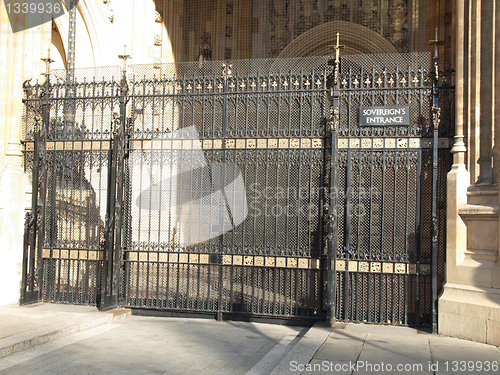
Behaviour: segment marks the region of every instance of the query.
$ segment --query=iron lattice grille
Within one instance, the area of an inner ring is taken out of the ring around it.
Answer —
[[[336,284],[336,308],[337,318],[348,321],[395,324],[424,324],[430,320],[431,254],[432,144],[432,75],[430,54],[418,53],[379,56],[361,55],[342,57],[340,77],[339,122],[336,131],[338,138],[336,164],[338,181],[336,181],[338,236],[335,258]],[[391,126],[359,126],[359,107],[383,107],[406,106],[410,109],[409,125]]]
[[[162,78],[155,79],[142,67],[134,67],[135,80],[131,84],[131,155],[129,159],[128,230],[126,252],[127,279],[124,288],[124,298],[128,306],[174,310],[232,313],[287,317],[319,317],[323,308],[322,272],[324,251],[322,220],[325,120],[327,80],[331,70],[325,57],[308,59],[241,61],[229,63],[224,75],[222,62],[182,64],[161,67]],[[155,177],[156,191],[166,192],[158,195],[152,189],[147,197],[138,198],[152,181]],[[213,194],[225,186],[225,201],[214,201]],[[151,209],[153,204],[176,209]],[[215,203],[218,209],[206,211],[206,206]],[[151,171],[148,177],[144,172],[147,168]],[[234,184],[240,178],[241,186]]]

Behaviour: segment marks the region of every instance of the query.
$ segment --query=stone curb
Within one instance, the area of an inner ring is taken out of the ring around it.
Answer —
[[[298,364],[306,364],[311,361],[316,353],[329,336],[331,332],[331,328],[324,327],[324,323],[317,323],[307,331],[272,371],[270,375],[299,374],[301,372],[292,372],[290,366],[292,361]]]
[[[0,340],[0,358],[7,356],[14,353],[19,352],[38,345],[46,343],[60,337],[116,321],[131,315],[131,309],[120,309],[112,310],[102,313],[89,313],[73,318],[68,319],[60,323],[55,323],[48,326],[11,336],[4,339]]]

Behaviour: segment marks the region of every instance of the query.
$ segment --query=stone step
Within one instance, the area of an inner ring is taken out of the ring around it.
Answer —
[[[53,340],[60,337],[92,328],[126,318],[131,315],[131,309],[123,308],[102,312],[94,311],[96,312],[79,313],[69,317],[65,314],[63,319],[57,321],[58,317],[63,315],[57,315],[56,311],[52,314],[44,307],[51,304],[35,304],[41,305],[45,308],[46,320],[51,322],[47,325],[40,321],[41,327],[25,331],[19,331],[7,337],[0,337],[0,358],[4,357]],[[11,319],[12,315],[9,310],[9,314],[0,314],[6,319]],[[64,306],[69,310],[73,307],[71,306]],[[17,309],[23,309],[26,307],[22,306]],[[57,305],[53,308],[57,311]],[[74,306],[75,309],[80,306]],[[10,310],[14,312],[15,308]],[[29,315],[25,316],[29,319]],[[20,322],[16,320],[17,324]]]

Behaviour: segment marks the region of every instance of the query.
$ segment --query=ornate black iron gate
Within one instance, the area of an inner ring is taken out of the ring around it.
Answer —
[[[231,63],[178,64],[175,71],[164,70],[162,79],[144,79],[131,84],[132,114],[127,206],[130,211],[124,250],[125,274],[123,302],[127,306],[168,310],[223,314],[250,314],[259,316],[319,318],[323,309],[323,253],[321,219],[325,124],[326,81],[329,69],[326,58],[301,60],[267,61],[241,61]],[[137,66],[134,73],[139,76],[149,73]]]
[[[27,291],[36,291],[38,299],[57,302],[98,304],[103,309],[117,305],[175,311],[223,314],[247,314],[288,318],[321,318],[324,313],[325,257],[322,215],[324,202],[325,108],[329,70],[328,58],[317,58],[275,61],[240,61],[227,66],[217,62],[169,65],[158,68],[133,66],[133,77],[116,81],[45,84],[50,115],[42,125],[34,121],[41,104],[39,93],[41,86],[26,85],[26,168],[32,169],[32,157],[46,151],[47,208],[41,210],[38,228],[38,244],[26,244],[26,259],[36,259],[35,273],[27,270],[23,292],[23,302],[29,302]],[[46,145],[33,144],[32,138],[40,129],[48,134]],[[27,237],[34,232],[32,227],[27,227]]]
[[[334,318],[344,321],[412,325],[431,325],[436,329],[438,281],[443,281],[445,244],[445,181],[451,162],[449,155],[451,128],[442,126],[438,135],[442,108],[449,117],[451,110],[451,86],[439,92],[440,73],[427,52],[384,56],[360,55],[343,57],[335,76],[332,94],[332,195],[330,214],[332,232],[330,262],[331,262],[332,304]],[[448,117],[443,123],[451,124],[452,118]]]
[[[120,82],[110,79],[99,82],[61,83],[51,83],[50,77],[42,84],[31,85],[25,82],[25,126],[23,134],[25,149],[25,167],[32,180],[32,209],[26,218],[23,279],[21,294],[21,303],[28,303],[40,300],[78,304],[112,304],[116,288],[111,288],[112,274],[108,271],[114,269],[107,259],[113,259],[115,238],[115,205],[113,199],[118,182],[116,176],[118,157],[123,146],[118,143],[124,118],[119,116],[120,109],[125,110],[123,93],[127,86],[120,87]],[[116,68],[115,73],[119,78],[119,72]]]
[[[97,304],[102,310],[119,305],[146,309],[213,314],[217,316],[243,314],[262,317],[332,319],[399,324],[426,324],[431,302],[430,248],[432,240],[428,226],[432,218],[425,207],[433,201],[432,176],[432,75],[429,54],[412,55],[344,57],[341,75],[326,57],[278,60],[188,63],[156,67],[135,65],[118,81],[111,79],[26,86],[25,148],[26,170],[33,170],[33,213],[27,218],[22,302],[27,303],[38,300],[80,304]],[[367,108],[397,106],[410,108],[409,126],[357,126],[360,105]]]

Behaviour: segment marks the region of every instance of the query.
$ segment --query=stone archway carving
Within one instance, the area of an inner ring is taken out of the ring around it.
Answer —
[[[333,53],[332,47],[336,42],[336,33],[339,32],[341,44],[346,46],[342,53],[347,55],[354,54],[379,54],[398,53],[396,47],[378,33],[364,26],[346,21],[331,21],[318,26],[300,35],[285,47],[278,57],[281,58],[329,55]]]

